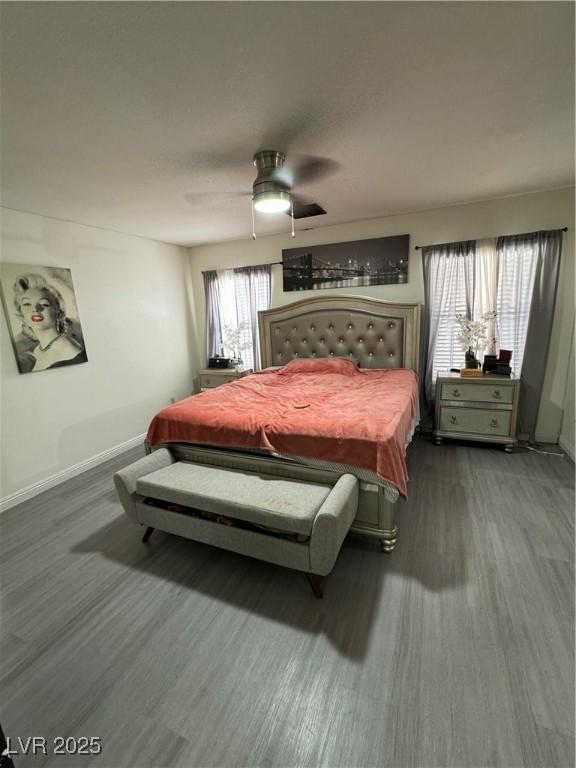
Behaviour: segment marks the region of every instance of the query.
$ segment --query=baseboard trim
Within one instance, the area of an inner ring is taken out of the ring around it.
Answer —
[[[115,446],[49,477],[12,494],[0,500],[0,513],[4,512],[13,507],[38,495],[43,492],[72,478],[130,449],[143,444],[146,434],[144,433]]]
[[[571,444],[565,440],[561,437],[559,439],[559,445],[566,454],[571,458],[574,463],[575,460],[575,446]]]

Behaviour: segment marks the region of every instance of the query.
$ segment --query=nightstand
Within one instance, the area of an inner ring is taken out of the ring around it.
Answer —
[[[503,444],[505,452],[510,452],[517,443],[516,428],[520,380],[514,377],[487,376],[476,378],[463,378],[457,374],[443,373],[438,376],[436,384],[436,397],[434,442],[438,445],[442,443],[443,438],[470,440]]]
[[[246,369],[238,370],[234,368],[228,368],[226,369],[201,369],[199,372],[199,383],[201,391],[217,387],[225,383],[239,379],[252,373],[252,369]]]

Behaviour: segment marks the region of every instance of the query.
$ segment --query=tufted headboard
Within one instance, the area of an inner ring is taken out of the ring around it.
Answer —
[[[327,296],[302,300],[276,308],[259,312],[259,325],[262,368],[283,365],[296,358],[337,356],[354,358],[363,368],[410,368],[418,372],[420,325],[420,305],[415,303],[393,303],[357,296]]]

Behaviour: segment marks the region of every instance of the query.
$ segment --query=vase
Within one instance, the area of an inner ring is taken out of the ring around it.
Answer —
[[[468,369],[477,369],[479,366],[478,360],[476,358],[473,349],[470,347],[465,354],[465,367]]]

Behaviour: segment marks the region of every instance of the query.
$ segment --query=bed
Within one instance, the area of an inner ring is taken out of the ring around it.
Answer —
[[[227,468],[259,471],[272,465],[276,474],[322,482],[348,472],[359,479],[359,504],[352,531],[377,538],[385,552],[393,551],[397,538],[396,503],[408,493],[405,452],[419,418],[417,387],[420,305],[411,303],[392,303],[356,296],[322,296],[303,300],[259,313],[260,345],[263,371],[192,397],[164,409],[153,419],[148,436],[148,449],[168,446],[176,459]]]

